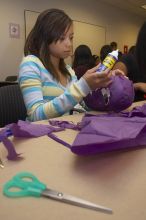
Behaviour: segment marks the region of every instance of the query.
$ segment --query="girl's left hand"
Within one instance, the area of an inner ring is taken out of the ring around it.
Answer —
[[[124,77],[128,78],[123,71],[119,69],[114,69],[116,70],[111,70],[110,72],[110,76],[116,76],[114,75],[122,76],[126,76]]]

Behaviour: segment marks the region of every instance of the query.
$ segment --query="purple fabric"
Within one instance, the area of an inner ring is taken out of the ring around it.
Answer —
[[[139,106],[134,108],[129,112],[121,112],[121,115],[127,117],[132,117],[136,116],[141,117],[146,117],[146,104],[141,105],[143,106]]]
[[[64,130],[64,128],[62,127],[58,127],[58,128],[47,125],[37,124],[31,123],[27,121],[23,121],[19,120],[17,124],[15,123],[8,125],[3,129],[0,132],[0,140],[4,145],[7,150],[8,153],[7,158],[10,160],[17,160],[23,158],[16,151],[14,146],[10,140],[9,141],[8,136],[12,135],[15,137],[24,137],[26,138],[37,137],[45,135],[51,135],[52,132],[56,132]],[[54,138],[55,140],[55,136],[54,134]],[[9,132],[8,130],[9,128]],[[52,136],[53,138],[53,135]],[[63,145],[63,142],[62,143]]]
[[[131,148],[135,147],[146,146],[146,104],[142,105],[144,106],[134,108],[132,111],[128,112],[112,113],[96,115],[88,114],[85,115],[80,123],[75,124],[71,122],[65,121],[51,120],[50,122],[52,126],[48,125],[36,124],[24,121],[20,121],[16,124],[10,124],[0,131],[0,141],[2,141],[8,152],[7,158],[10,160],[16,160],[22,158],[21,155],[16,152],[14,147],[12,143],[8,138],[12,133],[14,137],[26,137],[24,138],[37,137],[47,135],[51,138],[69,148],[70,148],[73,153],[80,155],[87,155],[96,154],[102,152]],[[57,137],[51,132],[56,132],[64,130],[66,128],[80,130],[75,139],[73,144],[71,145]],[[52,127],[57,126],[59,127]]]
[[[136,116],[132,117],[126,117],[118,116],[110,114],[103,114],[105,115],[89,116],[88,115],[84,117],[82,123],[83,121],[84,126],[76,137],[74,142],[71,148],[71,151],[79,155],[87,155],[94,154],[102,152],[117,150],[127,148],[131,148],[133,147],[146,145],[146,117],[140,117]]]
[[[19,160],[24,158],[20,155],[22,154],[18,154],[15,149],[12,143],[8,138],[4,138],[3,141],[2,141],[8,152],[7,158],[9,159],[7,160]]]
[[[22,158],[20,155],[22,154],[17,154],[17,153],[12,143],[8,138],[7,135],[8,137],[7,129],[5,128],[1,130],[0,133],[0,140],[4,145],[6,148],[8,153],[7,158],[10,160],[17,160]]]
[[[26,121],[23,121],[19,120],[17,124],[15,123],[10,125],[9,128],[10,128],[12,132],[15,137],[37,137],[47,135],[50,133],[64,130],[64,128],[56,128],[49,125],[37,124]]]
[[[80,130],[81,128],[81,124],[79,123],[76,124],[72,122],[66,121],[53,120],[49,120],[49,122],[52,126],[56,126],[61,128],[65,128],[63,129],[68,128],[66,129]],[[47,135],[49,136],[49,137],[61,144],[65,146],[66,147],[71,148],[71,145],[59,138],[55,135],[52,133],[51,133]]]
[[[129,107],[132,103],[134,99],[134,92],[133,83],[128,79],[123,76],[112,76],[112,82],[108,87],[110,95],[108,104],[105,104],[105,102],[102,94],[101,89],[94,91],[90,94],[86,95],[88,96],[83,99],[88,107],[94,110],[103,111],[110,111],[119,112]]]
[[[79,130],[80,128],[80,124],[78,124],[80,123],[76,124],[72,122],[65,121],[53,120],[49,120],[49,123],[53,126],[57,126],[58,127],[66,129],[65,128],[76,130]]]
[[[51,133],[47,135],[49,136],[48,137],[52,138],[52,139],[61,144],[65,146],[66,147],[71,148],[71,145],[59,138],[55,135]]]

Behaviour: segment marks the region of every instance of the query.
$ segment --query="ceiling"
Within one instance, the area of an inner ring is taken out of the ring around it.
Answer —
[[[136,14],[142,17],[146,18],[146,10],[145,10],[142,8],[141,7],[142,5],[146,5],[146,0],[101,0],[101,1],[106,3],[111,4],[111,5],[119,8],[130,12],[131,13]]]

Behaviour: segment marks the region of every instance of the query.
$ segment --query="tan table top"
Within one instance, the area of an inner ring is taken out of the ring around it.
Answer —
[[[86,157],[73,154],[69,149],[54,141],[46,136],[38,138],[24,139],[12,138],[14,144],[17,152],[23,154],[24,159],[19,161],[6,161],[6,150],[0,142],[0,156],[4,162],[4,169],[0,169],[0,219],[3,220],[61,220],[93,220],[97,219],[102,220],[146,220],[146,150],[145,148],[137,150],[108,153]],[[79,197],[97,204],[105,206],[113,209],[113,214],[107,214],[78,207],[66,204],[41,197],[42,198],[29,197],[12,199],[5,197],[2,193],[2,188],[5,182],[17,173],[24,171],[33,172],[42,182],[46,183],[48,187]],[[66,130],[56,134],[67,142],[72,143],[78,131]],[[79,115],[65,116],[59,119],[61,120],[68,120],[76,122],[81,120],[83,114],[77,114]],[[39,123],[47,123],[45,120]]]

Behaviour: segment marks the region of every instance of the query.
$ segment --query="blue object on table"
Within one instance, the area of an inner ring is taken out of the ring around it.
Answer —
[[[47,197],[51,199],[58,200],[58,201],[74,205],[90,209],[98,211],[106,212],[111,214],[112,213],[112,209],[98,205],[95,204],[79,198],[69,195],[65,194],[61,192],[50,189],[43,183],[38,180],[33,174],[26,172],[23,172],[19,173],[15,176],[9,181],[4,185],[3,190],[3,194],[9,197],[20,197],[31,196],[38,197],[42,196]],[[20,190],[18,191],[13,191],[11,190],[15,189],[17,188]]]
[[[12,129],[7,128],[6,131],[7,137],[14,135],[13,134],[11,130]]]
[[[1,130],[0,135],[0,142],[1,142],[3,137],[5,136],[6,137],[12,136],[13,135],[11,129],[9,128],[5,128]]]

